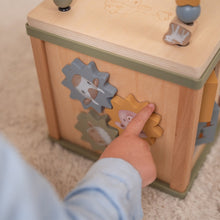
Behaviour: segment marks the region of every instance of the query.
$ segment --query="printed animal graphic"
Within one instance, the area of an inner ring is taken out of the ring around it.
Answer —
[[[108,133],[102,128],[97,126],[95,126],[89,121],[88,120],[89,129],[88,127],[87,132],[90,137],[94,142],[100,146],[106,146],[110,144],[112,140]]]
[[[115,122],[115,123],[119,128],[124,129],[127,127],[127,126],[132,120],[136,115],[137,114],[131,111],[125,110],[119,110],[118,114],[120,121],[121,122]],[[146,134],[142,131],[140,134],[140,137],[145,138],[147,138]]]
[[[105,72],[101,72],[97,69],[96,65],[92,60],[88,65],[83,63],[80,59],[76,58],[72,63],[64,66],[62,70],[66,78],[61,83],[70,90],[70,98],[79,100],[82,104],[85,109],[87,109],[91,107],[99,113],[103,112],[104,108],[112,108],[111,100],[117,92],[117,88],[113,86],[108,82],[110,76],[111,75]]]
[[[180,45],[184,46],[188,44],[190,39],[191,35],[190,31],[189,31],[183,27],[177,24],[173,23],[171,23],[168,31],[165,35],[164,37],[164,41],[169,44],[173,44]]]
[[[123,98],[119,96],[115,96],[112,100],[113,108],[111,109],[105,109],[105,113],[109,115],[110,118],[109,125],[117,129],[120,136],[124,131],[124,130],[133,119],[139,111],[147,105],[148,105],[148,101],[140,102],[138,101],[133,94],[129,94],[126,98]],[[163,133],[163,129],[159,126],[159,124],[161,120],[161,116],[157,113],[153,113],[149,119],[145,124],[143,129],[140,135],[139,136],[145,140],[151,145],[155,142],[157,138],[161,137]]]
[[[95,104],[98,105],[100,104],[96,102],[95,100],[96,96],[97,98],[98,92],[105,93],[102,89],[98,88],[99,82],[99,80],[97,78],[93,80],[93,83],[89,81],[83,77],[78,74],[77,74],[73,76],[72,82],[74,86],[85,98],[84,101],[83,99],[84,104],[88,105],[91,101]]]
[[[118,130],[108,125],[110,118],[107,114],[104,114],[100,115],[95,111],[91,109],[88,113],[86,112],[80,112],[80,113],[77,117],[78,121],[75,127],[78,131],[80,131],[82,135],[81,139],[89,143],[90,143],[92,149],[96,151],[103,151],[106,147],[106,146],[110,144],[112,140],[116,138],[118,135]]]

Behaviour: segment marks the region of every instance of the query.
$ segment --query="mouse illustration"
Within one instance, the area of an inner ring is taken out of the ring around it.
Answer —
[[[121,122],[115,122],[115,123],[119,128],[124,129],[127,127],[127,126],[132,120],[136,115],[137,114],[131,111],[125,110],[119,110],[118,114],[120,121]],[[142,138],[147,138],[147,135],[142,131],[139,136]]]

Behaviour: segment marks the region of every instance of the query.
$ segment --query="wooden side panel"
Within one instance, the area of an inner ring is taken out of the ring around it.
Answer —
[[[44,105],[45,112],[50,136],[56,139],[59,139],[60,137],[57,119],[56,108],[55,110],[54,99],[53,94],[51,86],[51,80],[50,78],[48,66],[46,53],[45,48],[45,43],[37,38],[31,37],[31,40],[35,63],[38,75],[39,82],[41,90],[42,98]]]
[[[215,68],[215,72],[218,80],[218,86],[215,99],[216,103],[220,104],[220,61]]]
[[[203,92],[203,88],[199,90],[194,90],[182,87],[180,87],[179,92],[178,117],[177,115],[175,145],[173,153],[173,158],[171,178],[170,187],[177,191],[184,192],[188,184],[190,179],[194,149],[198,123],[199,119],[199,115]]]
[[[200,115],[199,122],[210,122],[212,117],[213,110],[216,96],[216,94],[218,86],[218,79],[217,79],[215,71],[213,71],[206,83],[205,82],[203,96],[202,101]]]
[[[69,97],[70,93],[69,89],[63,86],[62,82],[65,77],[61,70],[66,64],[70,64],[76,57],[86,64],[92,61],[95,62],[99,71],[109,73],[110,75],[109,83],[118,89],[118,95],[124,98],[130,94],[134,94],[138,101],[141,102],[147,101],[155,103],[157,107],[155,112],[163,116],[160,125],[164,130],[163,136],[157,139],[156,143],[153,145],[151,150],[158,170],[158,178],[169,183],[172,165],[172,155],[175,137],[175,133],[177,116],[179,93],[179,86],[175,84],[127,69],[80,53],[54,45],[50,43],[46,43],[46,51],[48,59],[48,63],[51,76],[51,81],[58,118],[59,126],[61,137],[83,147],[91,149],[91,145],[87,142],[81,140],[81,133],[74,127],[77,122],[76,116],[82,111],[87,112],[78,100],[74,100]]]
[[[54,96],[54,100],[57,113],[59,126],[60,134],[62,138],[71,142],[87,148],[92,149],[89,143],[82,140],[81,139],[82,134],[74,127],[77,123],[77,117],[81,111],[88,112],[88,110],[84,110],[80,101],[78,100],[74,100],[70,98],[70,90],[63,85],[62,82],[65,78],[65,76],[62,71],[62,69],[66,64],[70,64],[76,56],[73,56],[72,51],[67,52],[64,48],[54,45],[50,43],[46,42],[45,44],[46,52],[48,60],[48,64],[50,75],[52,88]]]
[[[151,149],[158,171],[157,177],[162,180],[170,184],[171,188],[180,191],[184,191],[188,184],[192,166],[195,141],[203,90],[193,90],[186,88],[143,74],[84,55],[77,52],[48,43],[44,43],[39,40],[32,39],[33,48],[35,56],[37,69],[40,74],[39,78],[47,115],[49,128],[54,130],[49,133],[55,137],[61,137],[83,147],[91,149],[91,145],[87,142],[81,140],[81,133],[74,127],[77,122],[77,116],[82,111],[87,112],[78,100],[73,100],[69,97],[70,91],[61,84],[65,77],[61,69],[67,64],[71,63],[76,58],[81,59],[86,65],[93,60],[100,71],[110,73],[110,78],[109,82],[114,86],[118,88],[118,95],[122,97],[127,97],[130,93],[135,94],[136,98],[141,102],[146,101],[155,103],[157,107],[155,111],[163,117],[160,125],[164,130],[164,135],[158,139]]]
[[[213,87],[217,87],[216,86],[217,83],[217,86],[218,84],[217,89],[216,93],[213,93],[213,96],[215,96],[215,102],[218,103],[219,103],[220,91],[220,63],[218,63],[216,67],[215,68],[215,69],[212,74],[214,73],[215,74],[212,81],[211,79],[211,82],[213,82],[209,84],[211,84],[210,87],[212,88],[210,88],[212,91]],[[195,151],[193,156],[192,169],[206,146],[206,144],[203,144],[195,147]],[[205,87],[203,92],[204,93],[205,93]],[[202,112],[202,104],[201,106],[201,110]],[[201,112],[200,113],[200,118],[201,116]],[[206,98],[210,98],[209,96]],[[215,91],[216,88],[215,88],[214,88]],[[220,121],[220,116],[219,119]],[[204,94],[203,95],[204,98]],[[213,112],[213,109],[212,110]]]

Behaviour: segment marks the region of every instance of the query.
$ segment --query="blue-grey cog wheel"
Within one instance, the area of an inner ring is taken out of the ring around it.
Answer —
[[[110,74],[103,72],[99,72],[94,62],[90,62],[87,66],[81,60],[77,58],[69,65],[66,65],[62,70],[62,71],[66,77],[62,82],[65,87],[69,88],[71,92],[69,96],[73,99],[78,99],[82,104],[85,109],[91,107],[100,113],[106,108],[112,108],[111,100],[117,92],[117,88],[108,83],[109,78]]]

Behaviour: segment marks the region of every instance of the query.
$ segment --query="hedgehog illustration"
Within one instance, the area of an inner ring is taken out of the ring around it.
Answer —
[[[112,140],[108,133],[102,128],[97,126],[95,126],[89,121],[88,120],[89,129],[88,127],[87,132],[90,137],[94,142],[100,146],[106,146],[110,144]]]

